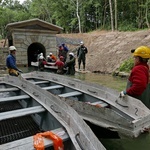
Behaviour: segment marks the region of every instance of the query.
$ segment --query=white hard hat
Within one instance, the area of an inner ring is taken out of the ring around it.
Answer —
[[[69,55],[74,56],[74,53],[70,52]]]
[[[40,55],[39,59],[43,59],[45,57],[41,56]]]
[[[16,50],[16,47],[14,46],[10,46],[9,49],[11,51]]]
[[[52,53],[49,53],[49,55],[52,55]]]
[[[80,43],[81,45],[85,43],[83,42],[82,40]]]
[[[47,57],[50,57],[48,54]]]
[[[40,53],[40,56],[43,56],[43,53]]]

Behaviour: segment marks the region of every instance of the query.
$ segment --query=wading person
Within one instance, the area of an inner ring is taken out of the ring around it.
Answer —
[[[9,49],[10,53],[7,57],[6,60],[6,64],[8,71],[9,75],[14,76],[18,76],[20,71],[21,74],[23,72],[21,70],[17,68],[16,63],[16,47],[14,46],[10,46]]]
[[[149,58],[150,58],[150,48],[145,46],[141,46],[134,50],[131,50],[131,53],[133,53],[134,65],[134,66],[131,71],[131,73],[128,79],[127,86],[125,91],[121,91],[120,96],[120,97],[124,97],[126,94],[131,96],[140,100],[149,108],[150,108],[150,92],[148,83],[149,79],[149,67],[147,63]]]
[[[45,66],[47,62],[45,60],[43,56],[40,56],[39,59],[38,69],[41,71],[44,71],[44,64]]]
[[[69,60],[67,61],[66,62],[64,67],[67,67],[67,70],[66,74],[70,75],[74,75],[75,73],[75,60],[74,53],[70,52],[72,53],[69,53]]]
[[[54,63],[56,64],[49,64],[47,65],[53,66],[57,66],[58,67],[57,72],[57,74],[63,74],[64,72],[64,64],[63,60],[64,62],[64,57],[63,56],[59,56],[61,57]]]
[[[51,53],[49,54],[50,58],[51,61],[49,62],[56,62],[57,60],[57,59],[55,55]]]
[[[83,64],[83,71],[85,71],[86,57],[86,55],[88,51],[86,47],[85,47],[83,42],[81,40],[80,45],[80,46],[77,50],[78,64],[78,70],[81,70],[80,66],[82,61]]]
[[[62,47],[62,53],[60,54],[64,57],[64,61],[65,63],[67,59],[67,55],[69,50],[65,43],[62,43],[61,47],[62,45],[61,49]]]

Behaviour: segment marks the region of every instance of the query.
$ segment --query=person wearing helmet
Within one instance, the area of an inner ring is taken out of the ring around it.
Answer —
[[[64,74],[64,61],[63,63],[64,57],[63,56],[59,56],[61,57],[54,63],[49,63],[46,65],[51,66],[57,66],[57,74]]]
[[[14,76],[18,76],[20,72],[21,74],[22,72],[22,70],[18,69],[16,65],[16,47],[14,46],[10,46],[9,48],[9,52],[10,52],[6,59],[6,67],[7,65],[9,75]]]
[[[67,55],[69,50],[65,43],[62,43],[61,47],[62,49],[61,54],[64,58],[64,62],[66,62],[67,58]]]
[[[70,75],[74,75],[75,73],[75,58],[74,53],[70,52],[69,55],[69,59],[70,60],[66,61],[65,66],[66,67],[68,68],[66,74]]]
[[[44,71],[44,65],[46,65],[47,64],[42,54],[39,58],[39,62],[38,67],[40,71]]]
[[[55,66],[57,66],[58,67],[57,72],[57,74],[64,74],[64,64],[63,60],[64,62],[64,57],[62,56],[61,55],[54,65]]]
[[[82,61],[83,64],[83,70],[85,71],[86,57],[86,55],[88,52],[87,48],[85,47],[83,41],[81,41],[80,44],[80,46],[77,50],[78,64],[78,69],[81,70],[80,66]]]
[[[49,55],[50,57],[50,61],[48,62],[56,62],[57,60],[56,56],[54,54],[50,53]]]
[[[40,56],[43,56],[43,53],[39,53],[37,57],[37,61],[39,61]]]
[[[128,79],[127,86],[125,91],[121,91],[120,96],[120,97],[124,97],[126,94],[131,96],[140,100],[149,108],[150,108],[150,102],[149,89],[148,85],[149,77],[149,67],[147,63],[148,63],[148,59],[150,58],[150,48],[146,46],[141,46],[136,49],[131,50],[131,52],[133,55],[134,62],[134,66],[131,71],[131,73]]]

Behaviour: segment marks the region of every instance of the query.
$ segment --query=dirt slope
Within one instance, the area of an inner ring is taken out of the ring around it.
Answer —
[[[128,59],[131,55],[130,50],[142,45],[150,46],[150,30],[143,30],[145,31],[127,32],[111,32],[99,31],[95,31],[90,33],[76,34],[63,34],[57,35],[61,37],[74,38],[81,39],[84,41],[85,45],[88,49],[86,69],[93,72],[95,71],[98,72],[107,73],[111,73],[115,71],[120,65],[124,60]]]

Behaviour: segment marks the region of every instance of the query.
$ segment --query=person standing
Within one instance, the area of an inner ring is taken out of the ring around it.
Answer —
[[[66,62],[64,67],[68,67],[66,74],[70,75],[74,75],[75,73],[75,60],[74,53],[70,52],[72,53],[69,53],[69,60],[67,61]]]
[[[65,63],[67,59],[67,55],[69,50],[67,46],[66,47],[65,43],[62,43],[61,47],[62,45],[62,56],[64,57],[64,61]]]
[[[81,41],[80,44],[80,46],[77,50],[78,64],[78,68],[80,72],[81,68],[80,67],[82,61],[83,64],[83,70],[85,71],[86,57],[86,55],[88,52],[87,48],[85,47],[83,41]]]
[[[18,69],[16,65],[16,50],[17,50],[15,46],[10,46],[9,49],[10,52],[6,59],[6,64],[8,71],[9,75],[13,76],[17,76],[20,74],[18,73],[23,73],[22,70]]]
[[[148,59],[150,58],[150,48],[146,46],[141,46],[134,50],[131,50],[131,53],[133,53],[134,65],[134,66],[131,71],[131,73],[128,79],[127,86],[125,91],[121,91],[120,93],[120,97],[124,97],[126,94],[133,97],[138,99],[142,101],[149,109],[150,107],[150,91],[148,83],[149,81],[149,67],[147,63],[148,63]]]

